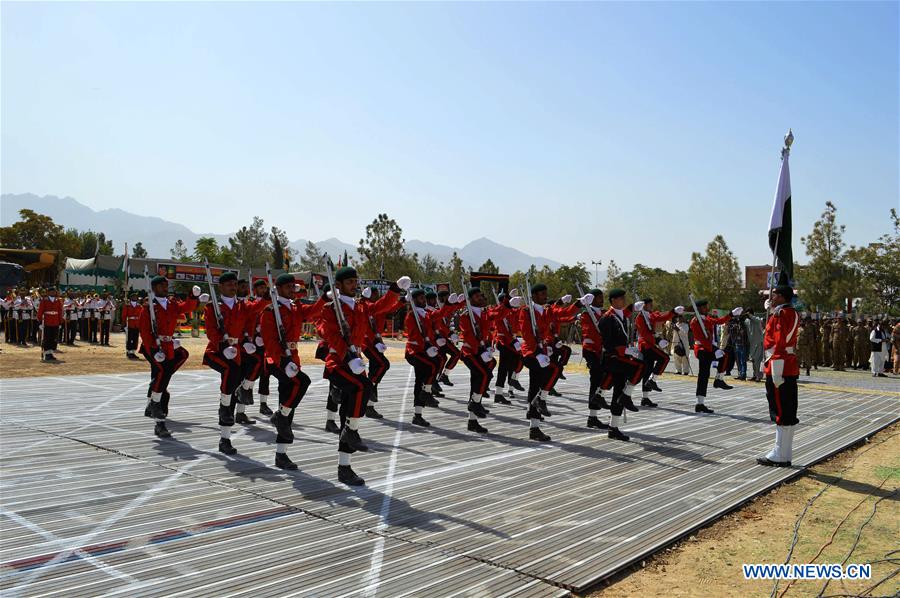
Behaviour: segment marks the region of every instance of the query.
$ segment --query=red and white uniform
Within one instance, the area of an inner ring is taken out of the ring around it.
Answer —
[[[603,343],[602,336],[589,313],[586,310],[581,316],[582,344],[582,350],[591,352],[600,355],[603,349]],[[603,310],[589,305],[586,309],[591,311],[598,323],[603,314]]]
[[[238,344],[244,340],[244,333],[250,312],[247,304],[234,298],[230,299],[222,297],[218,307],[223,320],[223,328],[220,330],[215,314],[215,310],[212,302],[206,305],[204,313],[204,319],[208,341],[206,351],[216,353],[221,350],[223,344],[239,349]],[[240,350],[234,360],[236,364],[240,362]]]
[[[492,319],[487,310],[482,308],[472,307],[471,310],[472,317],[470,318],[468,314],[463,314],[460,318],[461,339],[462,343],[461,350],[463,355],[468,356],[477,356],[484,352],[486,348],[490,346],[490,328],[492,323]],[[472,328],[472,319],[474,319],[477,331]]]
[[[732,317],[730,313],[720,317],[704,316],[699,314],[691,320],[690,325],[691,332],[694,338],[694,352],[697,357],[701,351],[712,352],[716,350],[713,344],[715,326],[728,322]],[[703,325],[699,322],[703,319]],[[706,331],[704,334],[704,327]]]
[[[369,318],[373,313],[386,313],[395,308],[399,300],[399,296],[396,292],[388,291],[377,303],[365,304],[349,297],[341,296],[340,301],[341,308],[347,328],[348,337],[346,341],[337,320],[336,312],[332,303],[328,303],[322,308],[321,317],[321,324],[318,328],[320,334],[328,347],[328,354],[325,360],[326,371],[330,371],[345,364],[350,350],[350,345],[354,345],[360,357],[368,339],[372,336]]]
[[[425,308],[417,307],[413,305],[406,315],[405,320],[404,327],[407,332],[407,341],[405,349],[405,354],[410,355],[419,353],[423,353],[431,346],[435,346],[435,335],[432,320]],[[419,325],[417,325],[415,316],[412,311],[413,309],[417,310]],[[418,326],[421,325],[421,333]]]
[[[157,349],[157,344],[152,332],[149,309],[154,309],[157,333],[161,344],[160,350],[164,353],[167,359],[174,359],[174,350],[173,337],[179,318],[183,315],[193,312],[199,304],[198,300],[193,297],[183,300],[172,298],[163,298],[157,297],[155,303],[151,306],[147,306],[142,309],[139,324],[142,347],[151,353],[155,353]]]
[[[675,313],[671,311],[665,312],[654,311],[652,312],[640,311],[636,318],[635,323],[638,336],[638,346],[641,351],[656,347],[657,343],[654,328],[656,324],[670,320]]]
[[[123,308],[123,312],[122,316],[123,320],[126,324],[127,328],[132,329],[140,328],[140,316],[143,309],[140,303],[133,301],[129,301]]]
[[[62,300],[58,298],[51,300],[48,298],[43,298],[40,302],[37,314],[37,319],[48,327],[57,327],[62,324],[63,308]]]
[[[278,307],[285,333],[284,341],[287,346],[287,354],[283,349],[279,338],[278,329],[272,307],[268,306],[261,312],[260,321],[261,334],[264,343],[266,356],[273,363],[280,364],[283,357],[287,357],[299,367],[301,363],[299,358],[297,344],[302,335],[302,325],[306,322],[311,322],[317,320],[321,310],[325,303],[321,299],[313,304],[301,304],[280,297]]]
[[[799,364],[796,354],[797,334],[800,318],[796,310],[789,305],[783,305],[776,308],[767,321],[763,341],[763,346],[766,358],[764,370],[767,375],[773,375],[777,377],[790,376],[799,376]],[[782,369],[781,373],[772,370]]]

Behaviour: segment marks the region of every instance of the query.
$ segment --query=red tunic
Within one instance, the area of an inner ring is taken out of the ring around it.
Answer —
[[[589,351],[598,354],[602,352],[603,345],[602,338],[597,325],[595,325],[589,314],[586,312],[581,315],[582,345],[583,351]],[[597,321],[603,316],[603,312],[594,310],[593,312]],[[587,310],[593,310],[593,307],[588,307]]]
[[[463,355],[472,356],[479,354],[484,351],[490,343],[490,339],[489,332],[491,324],[491,317],[486,309],[482,309],[480,314],[476,315],[473,307],[473,317],[478,330],[478,335],[473,329],[470,317],[467,313],[463,313],[459,319],[460,324],[462,345],[461,350]]]
[[[552,325],[553,317],[551,309],[545,305],[542,310],[539,305],[535,305],[534,315],[537,327],[537,337],[535,336],[530,319],[530,310],[526,308],[521,310],[519,317],[519,323],[522,334],[522,355],[526,358],[545,351],[538,345],[542,342],[544,347],[553,345],[554,340],[552,330]]]
[[[224,301],[219,304],[219,309],[224,321],[224,331],[219,329],[212,302],[206,305],[204,313],[204,319],[208,343],[206,351],[218,352],[227,334],[228,338],[228,344],[240,349],[237,345],[243,341],[246,324],[250,311],[246,303],[236,300],[230,309]]]
[[[420,310],[419,320],[422,330],[420,331],[412,311],[415,307],[412,305],[405,318],[404,325],[407,335],[407,340],[405,352],[408,355],[425,352],[427,348],[434,344],[435,337],[433,327],[432,320],[428,312],[422,313]]]
[[[703,316],[697,315],[690,323],[690,327],[694,340],[694,346],[695,356],[699,355],[700,351],[713,352],[715,349],[713,345],[715,326],[728,322],[731,318],[730,313],[722,317]],[[702,316],[706,331],[705,335],[699,320]]]
[[[57,297],[54,301],[44,297],[40,302],[37,314],[37,319],[42,322],[45,326],[52,327],[60,326],[62,322],[63,308],[62,300]]]
[[[172,339],[179,317],[192,312],[196,309],[199,303],[196,298],[191,297],[185,300],[172,298],[167,300],[167,307],[163,308],[158,298],[153,305],[156,322],[157,333],[161,340],[161,349],[168,359],[172,359],[174,355],[174,347]],[[151,329],[149,306],[142,308],[139,323],[142,347],[153,353],[157,350],[157,345]]]
[[[139,328],[140,316],[143,309],[142,305],[136,302],[133,306],[129,301],[123,308],[122,317],[128,329],[134,329]]]
[[[798,338],[797,332],[800,319],[795,309],[786,305],[776,309],[767,322],[763,342],[766,359],[764,368],[765,374],[772,374],[771,370],[773,361],[783,360],[784,364],[782,376],[799,376],[799,366],[795,351]]]
[[[287,352],[284,351],[280,341],[273,309],[269,306],[263,310],[260,316],[261,335],[264,342],[266,356],[272,363],[280,364],[282,357],[289,357],[298,367],[301,365],[298,353],[297,344],[302,336],[302,327],[305,322],[317,319],[324,303],[321,299],[313,304],[301,304],[293,301],[289,305],[279,302],[279,311],[285,333],[284,341],[287,345]]]
[[[654,327],[657,323],[670,320],[675,313],[671,311],[665,312],[642,312],[637,313],[636,322],[636,328],[638,336],[639,349],[642,351],[648,348],[656,346],[656,341]]]

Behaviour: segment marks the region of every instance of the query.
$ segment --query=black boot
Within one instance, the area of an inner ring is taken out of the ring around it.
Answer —
[[[160,402],[162,409],[163,417],[168,417],[169,405],[171,396],[168,391],[163,391]]]
[[[637,412],[639,411],[639,407],[635,406],[630,396],[623,394],[621,400],[621,402],[624,408],[630,411]]]
[[[468,431],[475,432],[481,434],[487,434],[488,430],[482,426],[480,424],[477,420],[468,420],[467,427]]]
[[[351,452],[357,451],[366,452],[369,450],[367,445],[363,443],[359,434],[358,430],[352,430],[347,427],[345,427],[341,433],[339,441],[340,444],[352,447],[353,451],[346,451]]]
[[[275,466],[281,469],[286,470],[297,470],[298,466],[290,459],[286,453],[276,453],[275,460]]]
[[[158,420],[165,419],[166,415],[160,402],[151,400],[149,405],[150,413],[150,417]]]
[[[512,379],[509,381],[509,385],[516,390],[522,391],[523,392],[525,391],[524,387],[520,384],[518,380]]]
[[[430,423],[424,419],[424,417],[420,414],[415,414],[412,420],[412,424],[424,427],[429,427]]]
[[[377,411],[373,405],[369,404],[366,407],[365,416],[369,418],[376,419],[383,419],[384,416]]]
[[[529,428],[529,439],[534,440],[541,442],[549,442],[552,438],[543,433],[541,429],[536,427]]]
[[[152,401],[149,399],[145,407],[144,416],[150,418],[152,417],[151,406]]]
[[[644,407],[658,407],[657,403],[654,402],[648,398],[642,398],[641,402],[641,406]]]
[[[219,425],[222,426],[230,426],[234,425],[235,421],[232,411],[233,406],[225,406],[220,403],[218,411]]]
[[[494,402],[500,404],[507,405],[511,405],[511,401],[510,401],[504,397],[501,391],[497,391],[494,396]]]
[[[609,427],[608,434],[608,438],[610,439],[624,441],[629,441],[629,437],[621,432],[618,428],[614,427]]]
[[[251,405],[254,403],[253,392],[252,388],[248,389],[243,388],[243,386],[239,386],[238,395],[240,402],[246,405]]]
[[[171,437],[171,433],[168,430],[164,422],[159,421],[155,423],[154,434],[158,437],[162,438],[166,438]]]
[[[255,423],[255,420],[250,419],[245,413],[237,413],[235,416],[235,423],[245,425],[249,425]]]
[[[450,387],[454,386],[454,385],[446,374],[443,374],[440,379],[440,383]]]
[[[233,455],[237,453],[237,451],[232,445],[230,439],[221,438],[218,445],[218,451],[224,454],[229,455]]]
[[[659,392],[662,392],[662,390],[658,385],[655,380],[650,379],[652,380],[648,380],[647,387],[651,390]]]
[[[696,404],[695,407],[695,413],[714,413],[714,410],[711,409],[707,407],[703,404]]]
[[[467,410],[475,415],[479,418],[483,418],[487,417],[487,413],[482,404],[471,400],[468,403]]]
[[[267,403],[260,403],[259,411],[260,415],[266,416],[270,416],[273,415],[273,411],[268,407]]]
[[[559,374],[559,379],[565,380],[567,379],[563,372],[561,370]]]
[[[537,399],[537,407],[539,412],[542,416],[551,417],[552,415],[547,406],[546,400],[541,399]]]
[[[293,441],[294,437],[289,418],[283,415],[279,409],[270,419],[271,422],[280,436],[285,439],[289,443]]]
[[[772,467],[791,467],[791,461],[781,462],[770,461],[767,457],[761,457],[756,459],[756,462],[760,465]]]
[[[440,404],[433,395],[426,393],[423,396],[423,406],[428,407],[437,408]]]
[[[559,397],[563,396],[554,388],[551,388],[548,392],[549,397],[550,396]]]
[[[723,380],[716,378],[713,384],[714,388],[725,390],[729,390],[733,388],[731,385],[729,385]]]
[[[601,421],[598,417],[593,416],[589,416],[587,420],[587,428],[605,429],[609,429],[609,426]]]
[[[341,430],[335,421],[336,420],[328,419],[327,418],[325,426],[325,431],[330,432],[336,434],[340,434]]]
[[[341,483],[352,486],[360,486],[365,484],[365,481],[355,473],[349,465],[339,465],[338,470],[338,478]]]

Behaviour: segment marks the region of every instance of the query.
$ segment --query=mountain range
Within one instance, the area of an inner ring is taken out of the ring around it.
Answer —
[[[22,194],[3,194],[0,198],[0,222],[4,227],[18,221],[20,209],[29,209],[48,216],[63,227],[103,232],[116,243],[116,252],[122,251],[122,243],[127,242],[131,247],[140,240],[150,257],[167,258],[178,239],[191,249],[199,237],[213,237],[221,244],[227,245],[229,234],[195,233],[184,225],[156,217],[142,216],[116,208],[96,211],[70,197],[44,196],[26,193]],[[417,253],[420,259],[429,254],[437,260],[446,263],[455,251],[463,261],[465,266],[476,268],[489,259],[505,273],[528,269],[532,264],[539,268],[546,266],[557,268],[561,263],[547,258],[529,255],[514,248],[502,245],[483,236],[460,247],[436,244],[415,239],[406,241],[407,252]],[[346,252],[351,259],[357,258],[357,246],[335,238],[314,242],[320,250],[336,258]],[[291,246],[301,255],[307,243],[306,239],[291,241]]]

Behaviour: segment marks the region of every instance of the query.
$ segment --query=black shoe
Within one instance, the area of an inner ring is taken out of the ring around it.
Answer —
[[[729,390],[733,388],[732,386],[727,384],[723,380],[716,378],[713,385],[715,389],[716,388],[725,390]]]
[[[251,405],[254,403],[253,392],[252,388],[250,389],[246,389],[240,386],[238,392],[238,397],[240,402],[246,405]]]
[[[514,379],[509,381],[509,385],[516,390],[518,390],[524,392],[525,390],[523,386],[518,382],[519,381]]]
[[[610,405],[606,402],[605,398],[601,396],[597,396],[598,405],[598,409],[603,409],[608,410],[610,409]]]
[[[538,441],[543,442],[549,442],[551,439],[551,437],[545,434],[541,429],[536,427],[529,428],[529,439]]]
[[[662,392],[662,390],[658,385],[655,380],[648,380],[647,387],[651,390],[659,392]]]
[[[434,396],[430,395],[425,395],[423,403],[423,406],[428,407],[434,408],[438,408],[440,404],[435,398]]]
[[[152,418],[151,405],[152,401],[148,400],[147,404],[145,408],[144,415],[145,417]]]
[[[286,470],[297,470],[298,466],[290,459],[286,453],[276,453],[275,460],[275,466],[281,469]]]
[[[327,419],[325,426],[325,431],[329,432],[340,435],[341,431],[335,420]]]
[[[46,362],[47,361],[57,361],[57,360],[53,354],[50,354],[45,357]]]
[[[365,484],[365,481],[355,473],[349,465],[339,465],[338,470],[338,480],[342,483],[352,486],[361,486]]]
[[[639,411],[639,407],[635,406],[631,397],[623,394],[622,397],[621,402],[624,408],[630,411],[637,412]]]
[[[429,427],[430,423],[424,419],[424,417],[420,414],[415,414],[412,420],[412,424],[425,427]]]
[[[494,402],[498,404],[510,405],[513,403],[507,399],[503,396],[502,392],[496,392],[494,396]]]
[[[648,398],[642,398],[641,402],[641,406],[644,407],[649,407],[653,408],[658,406],[657,403],[656,403],[652,401]]]
[[[432,398],[444,398],[445,394],[439,389],[435,389],[432,394]]]
[[[383,419],[384,416],[377,411],[373,405],[369,404],[366,408],[365,416],[369,418],[376,419]]]
[[[254,424],[255,420],[250,419],[245,413],[237,413],[235,416],[235,423],[238,424],[247,425]]]
[[[593,416],[589,416],[587,420],[587,428],[605,429],[609,429],[609,426],[601,421],[598,417]]]
[[[218,445],[218,451],[224,454],[228,455],[232,455],[237,454],[237,450],[232,446],[230,439],[221,438]]]
[[[287,416],[284,416],[279,409],[270,419],[270,421],[274,426],[278,433],[278,435],[286,439],[287,443],[293,442],[294,437],[290,422]]]
[[[542,399],[537,400],[537,406],[539,413],[543,416],[550,417],[553,415],[549,411],[546,402]]]
[[[165,419],[166,415],[160,402],[151,400],[149,405],[150,413],[150,417],[157,419]]]
[[[608,431],[608,438],[610,439],[624,441],[626,442],[630,440],[629,436],[622,433],[618,428],[614,427],[610,427]]]
[[[454,386],[454,385],[446,374],[443,374],[440,379],[440,383],[450,387]]]
[[[232,426],[235,422],[234,415],[232,412],[231,407],[220,404],[218,410],[219,426]]]
[[[487,434],[488,430],[482,426],[480,424],[477,420],[468,420],[467,427],[468,431],[475,432],[481,434]]]
[[[889,377],[886,374],[882,373],[878,373],[877,376],[878,377]]]
[[[735,380],[746,381],[746,376],[738,376]],[[809,372],[807,372],[807,375],[809,375]]]
[[[550,396],[556,397],[560,397],[562,396],[555,388],[551,388],[548,392],[549,397]]]
[[[171,437],[171,433],[168,430],[164,422],[156,422],[154,430],[154,434],[158,437],[162,438],[166,438]]]
[[[467,410],[475,415],[479,418],[483,418],[487,417],[487,413],[485,409],[482,404],[471,400],[468,403]]]
[[[791,467],[791,461],[781,462],[770,461],[767,457],[761,457],[756,459],[756,462],[760,465],[772,467]]]
[[[563,372],[560,372],[558,378],[564,380],[566,380],[567,379]]]
[[[352,430],[346,427],[345,427],[341,433],[340,437],[339,444],[351,447],[354,450],[346,452],[353,452],[357,451],[366,452],[369,450],[367,445],[364,444],[359,434],[358,430]]]
[[[696,404],[695,407],[695,413],[714,413],[714,410],[711,409],[707,407],[703,404]]]
[[[267,403],[260,403],[259,411],[260,415],[266,416],[270,416],[273,415],[273,411],[268,407]]]

